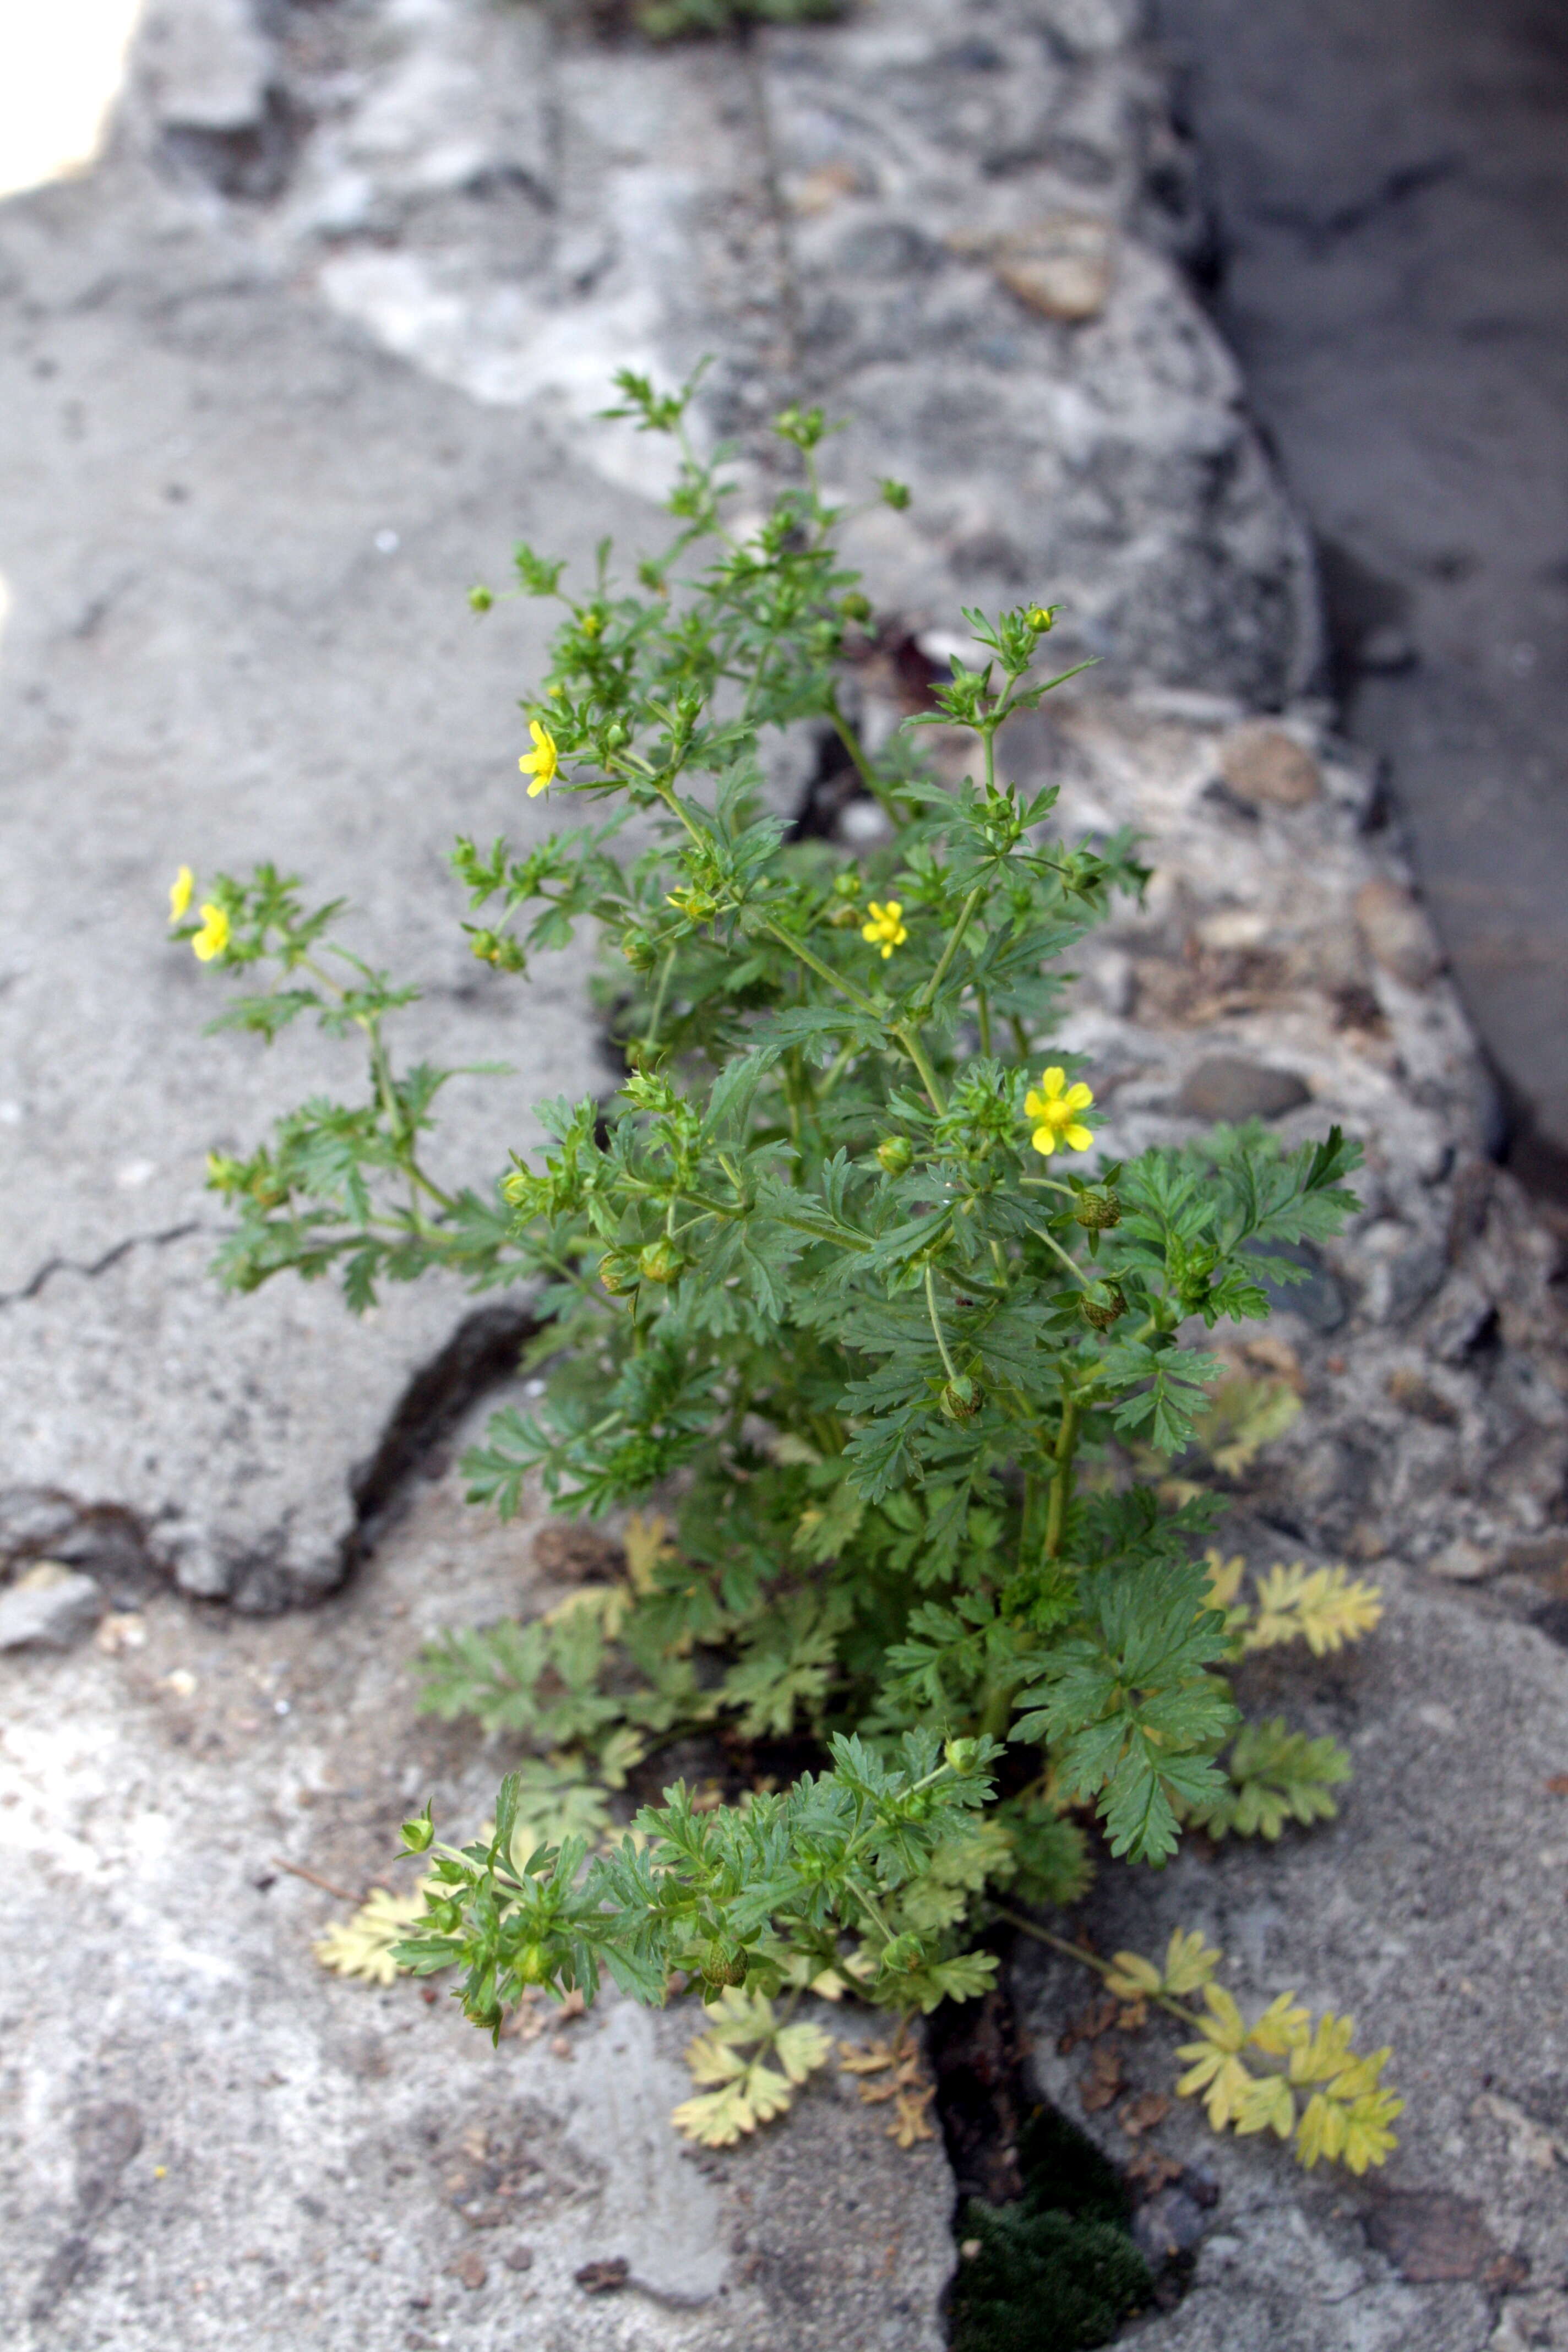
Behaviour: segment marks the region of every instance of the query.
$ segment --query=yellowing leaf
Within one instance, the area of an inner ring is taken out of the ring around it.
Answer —
[[[831,2039],[822,2028],[812,2022],[800,2022],[780,2028],[773,2038],[773,2051],[792,2084],[800,2084],[814,2071],[826,2064],[831,2053]]]
[[[1199,2032],[1218,2048],[1229,2052],[1239,2052],[1247,2039],[1247,2029],[1234,1997],[1224,1988],[1210,1982],[1204,1986],[1205,1998],[1211,2015],[1200,2021]]]
[[[1247,1651],[1275,1646],[1294,1639],[1305,1639],[1314,1655],[1323,1655],[1373,1630],[1381,1620],[1383,1606],[1379,1588],[1351,1580],[1343,1565],[1308,1572],[1300,1561],[1288,1567],[1278,1563],[1258,1581],[1258,1612],[1256,1622],[1242,1637]]]
[[[726,2047],[710,2035],[700,2035],[689,2043],[684,2053],[685,2061],[694,2079],[699,2083],[714,2084],[741,2078],[747,2071],[747,2061],[732,2049]]]
[[[645,1515],[633,1512],[628,1517],[622,1535],[631,1584],[637,1592],[646,1592],[653,1589],[658,1565],[677,1557],[675,1546],[669,1540],[669,1525],[658,1513]]]
[[[1279,1995],[1255,2022],[1248,2034],[1249,2044],[1269,2055],[1281,2056],[1309,2039],[1310,2011],[1296,2003],[1293,1990]]]
[[[1353,2103],[1347,2118],[1344,2138],[1344,2161],[1349,2168],[1359,2175],[1372,2166],[1381,2166],[1397,2144],[1396,2137],[1389,2126],[1404,2108],[1405,2102],[1391,2092],[1380,2091]]]
[[[426,1907],[422,1890],[402,1897],[377,1887],[347,1922],[331,1922],[311,1947],[315,1957],[323,1967],[342,1976],[384,1986],[392,1985],[398,1972],[392,1948],[406,1936]]]
[[[1243,1476],[1263,1446],[1284,1433],[1301,1411],[1301,1401],[1290,1382],[1237,1373],[1222,1379],[1213,1391],[1213,1403],[1194,1421],[1194,1439],[1223,1475],[1233,1479]]]
[[[1255,2080],[1237,2055],[1216,2047],[1206,2050],[1175,2085],[1179,2096],[1192,2096],[1201,2092],[1211,2126],[1218,2131],[1244,2112],[1253,2094]],[[1180,2057],[1203,2049],[1203,2044],[1187,2044],[1177,2053]]]
[[[1288,2082],[1278,2074],[1253,2078],[1237,2111],[1235,2129],[1240,2137],[1271,2128],[1280,2139],[1289,2138],[1296,2124],[1295,2097]]]
[[[1297,2155],[1304,2168],[1312,2169],[1321,2158],[1337,2158],[1344,2149],[1347,2128],[1346,2112],[1320,2093],[1310,2098],[1297,2130]]]
[[[1129,1951],[1119,1951],[1113,1957],[1105,1979],[1109,1990],[1124,2000],[1157,1993],[1162,1988],[1162,1972],[1154,1964],[1139,1955]]]
[[[1222,1957],[1218,1949],[1206,1946],[1199,1930],[1173,1929],[1166,1954],[1160,1990],[1178,1997],[1195,1990],[1208,1983]]]
[[[679,2105],[670,2116],[674,2126],[689,2140],[712,2147],[733,2147],[743,2134],[754,2131],[757,2118],[745,2099],[743,2081],[737,2081],[718,2091],[697,2095]]]
[[[1288,2073],[1292,2083],[1300,2084],[1329,2082],[1355,2060],[1351,2045],[1354,2030],[1352,2019],[1325,2012],[1310,2036],[1291,2048]]]

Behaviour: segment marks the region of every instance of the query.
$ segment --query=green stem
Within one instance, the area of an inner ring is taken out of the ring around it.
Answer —
[[[980,1049],[983,1055],[989,1058],[993,1051],[989,1004],[985,991],[976,991],[976,1006]]]
[[[1026,1227],[1035,1237],[1046,1243],[1079,1283],[1089,1286],[1094,1278],[1087,1274],[1047,1230],[1036,1227],[1031,1223]]]
[[[941,1086],[917,1032],[907,1024],[898,1024],[892,1027],[889,1034],[897,1040],[916,1067],[933,1108],[940,1117],[945,1111],[945,1101]]]
[[[1019,1061],[1026,1063],[1032,1059],[1032,1045],[1027,1032],[1021,1019],[1016,1014],[1009,1014],[1008,1020]]]
[[[965,901],[936,968],[914,1008],[914,1017],[919,1017],[931,1008],[946,976],[964,935],[984,895],[984,884],[977,884],[972,890]]]
[[[868,1016],[879,1020],[884,1017],[884,1011],[798,940],[770,920],[764,920],[761,927],[762,930],[843,994]]]
[[[895,824],[899,823],[900,812],[896,796],[884,787],[868,759],[856,731],[843,715],[835,691],[827,706],[827,716],[862,784]]]
[[[1059,1558],[1068,1505],[1070,1498],[1074,1460],[1079,1427],[1079,1397],[1070,1388],[1064,1395],[1061,1421],[1053,1457],[1055,1467],[1050,1486],[1044,1554],[1050,1559]]]
[[[643,1043],[651,1047],[657,1043],[665,999],[676,956],[676,947],[672,945],[666,956],[658,984],[647,1032]]]
[[[1063,1956],[1072,1959],[1096,1973],[1104,1981],[1112,1974],[1112,1966],[1087,1948],[1054,1934],[1003,1904],[994,1905],[997,1915],[1011,1926]],[[1202,2032],[1203,2021],[1195,2011],[1161,1991],[1141,1991],[1137,1997],[1153,2002],[1195,2032]]]
[[[942,1325],[936,1301],[933,1267],[929,1258],[925,1266],[924,1285],[930,1319],[940,1354],[950,1381],[955,1383],[959,1381],[959,1374],[951,1356]]]

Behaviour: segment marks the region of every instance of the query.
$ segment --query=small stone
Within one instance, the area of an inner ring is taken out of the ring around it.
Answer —
[[[1318,761],[1296,738],[1279,726],[1258,723],[1237,727],[1226,736],[1220,751],[1219,766],[1225,786],[1237,799],[1252,808],[1296,809],[1307,805],[1321,795],[1321,777]]]
[[[143,1647],[147,1638],[145,1619],[139,1612],[110,1612],[100,1622],[95,1637],[96,1646],[110,1655]]]
[[[629,2277],[629,2265],[626,2258],[618,2256],[591,2261],[579,2268],[574,2273],[575,2282],[585,2293],[597,2294],[618,2291],[626,2284]]]
[[[0,1594],[0,1650],[34,1646],[65,1650],[93,1628],[101,1611],[102,1594],[94,1579],[47,1559],[36,1564]]]
[[[1110,224],[1093,215],[1063,214],[1047,218],[1004,240],[996,249],[993,265],[999,281],[1028,308],[1047,320],[1078,323],[1098,317],[1107,305],[1114,278],[1114,230]]]
[[[1409,2284],[1476,2279],[1502,2252],[1487,2229],[1479,2203],[1447,2190],[1381,2191],[1364,2224],[1367,2239],[1374,2250],[1385,2255]]]
[[[1407,1367],[1399,1367],[1390,1373],[1387,1383],[1389,1396],[1403,1410],[1435,1425],[1455,1426],[1461,1417],[1455,1405],[1418,1371]]]
[[[1468,1539],[1461,1538],[1453,1540],[1425,1563],[1430,1572],[1449,1581],[1468,1582],[1479,1580],[1489,1573],[1490,1563],[1488,1555]]]
[[[546,1576],[568,1580],[613,1580],[626,1574],[626,1555],[622,1547],[612,1538],[586,1526],[552,1518],[534,1536],[531,1549],[534,1565]]]
[[[1177,1099],[1177,1108],[1186,1116],[1235,1124],[1251,1118],[1275,1118],[1309,1102],[1310,1091],[1298,1075],[1237,1055],[1220,1055],[1207,1057],[1189,1072]]]
[[[961,2257],[967,2261],[977,2260],[983,2250],[982,2241],[975,2239],[969,2239],[962,2242],[960,2248]]]
[[[534,2257],[531,2248],[526,2245],[515,2245],[503,2251],[501,2259],[506,2267],[514,2272],[521,2273],[530,2270],[533,2264]]]
[[[1132,2233],[1135,2243],[1154,2270],[1192,2252],[1201,2239],[1206,2227],[1203,2210],[1194,2200],[1179,2188],[1167,2188],[1139,2207],[1133,2216]]]
[[[448,2274],[454,2277],[468,2290],[474,2291],[484,2286],[488,2279],[488,2266],[483,2256],[474,2248],[464,2252],[448,2267]]]
[[[1442,970],[1443,958],[1425,914],[1412,894],[1398,883],[1380,876],[1363,885],[1353,899],[1356,919],[1370,955],[1385,971],[1409,988],[1428,986]]]

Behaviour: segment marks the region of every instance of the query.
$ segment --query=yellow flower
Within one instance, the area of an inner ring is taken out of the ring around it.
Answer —
[[[195,877],[189,866],[182,865],[169,890],[170,923],[177,922],[188,910],[194,891]]]
[[[901,902],[889,900],[885,905],[872,900],[868,907],[869,919],[862,926],[861,936],[868,943],[879,946],[883,961],[890,957],[895,947],[901,946],[908,939],[908,930],[901,919]]]
[[[521,755],[519,762],[520,770],[532,778],[528,788],[529,798],[534,797],[546,790],[557,774],[559,762],[556,744],[550,731],[537,719],[530,722],[530,733],[535,748],[531,754]]]
[[[1039,1090],[1031,1090],[1025,1101],[1026,1117],[1037,1123],[1032,1137],[1033,1147],[1047,1157],[1064,1144],[1074,1151],[1089,1151],[1094,1141],[1092,1132],[1082,1124],[1078,1115],[1094,1102],[1091,1088],[1080,1082],[1067,1087],[1064,1069],[1052,1066],[1043,1072]]]
[[[223,952],[229,943],[231,928],[228,915],[223,908],[210,901],[201,905],[202,928],[192,940],[193,950],[197,959],[205,962],[211,961]]]

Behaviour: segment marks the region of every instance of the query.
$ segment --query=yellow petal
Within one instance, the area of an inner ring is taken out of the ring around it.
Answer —
[[[188,910],[194,892],[195,879],[192,870],[188,866],[183,864],[169,889],[170,922],[178,921]]]
[[[902,915],[901,902],[889,900],[881,910],[888,919],[896,923]]]
[[[1064,1070],[1059,1066],[1051,1066],[1042,1073],[1041,1088],[1047,1098],[1061,1096],[1066,1082]]]
[[[1034,1149],[1044,1156],[1049,1156],[1056,1150],[1058,1139],[1052,1129],[1043,1126],[1036,1129],[1031,1139]]]
[[[1025,1113],[1026,1118],[1037,1119],[1046,1117],[1048,1108],[1046,1098],[1037,1091],[1032,1090],[1026,1096]]]
[[[1078,1082],[1069,1088],[1064,1097],[1064,1108],[1069,1111],[1074,1112],[1091,1107],[1094,1099],[1092,1091],[1085,1083]]]
[[[1067,1127],[1064,1132],[1064,1140],[1074,1151],[1084,1152],[1089,1150],[1093,1147],[1094,1138],[1092,1132],[1080,1124],[1074,1124]]]

